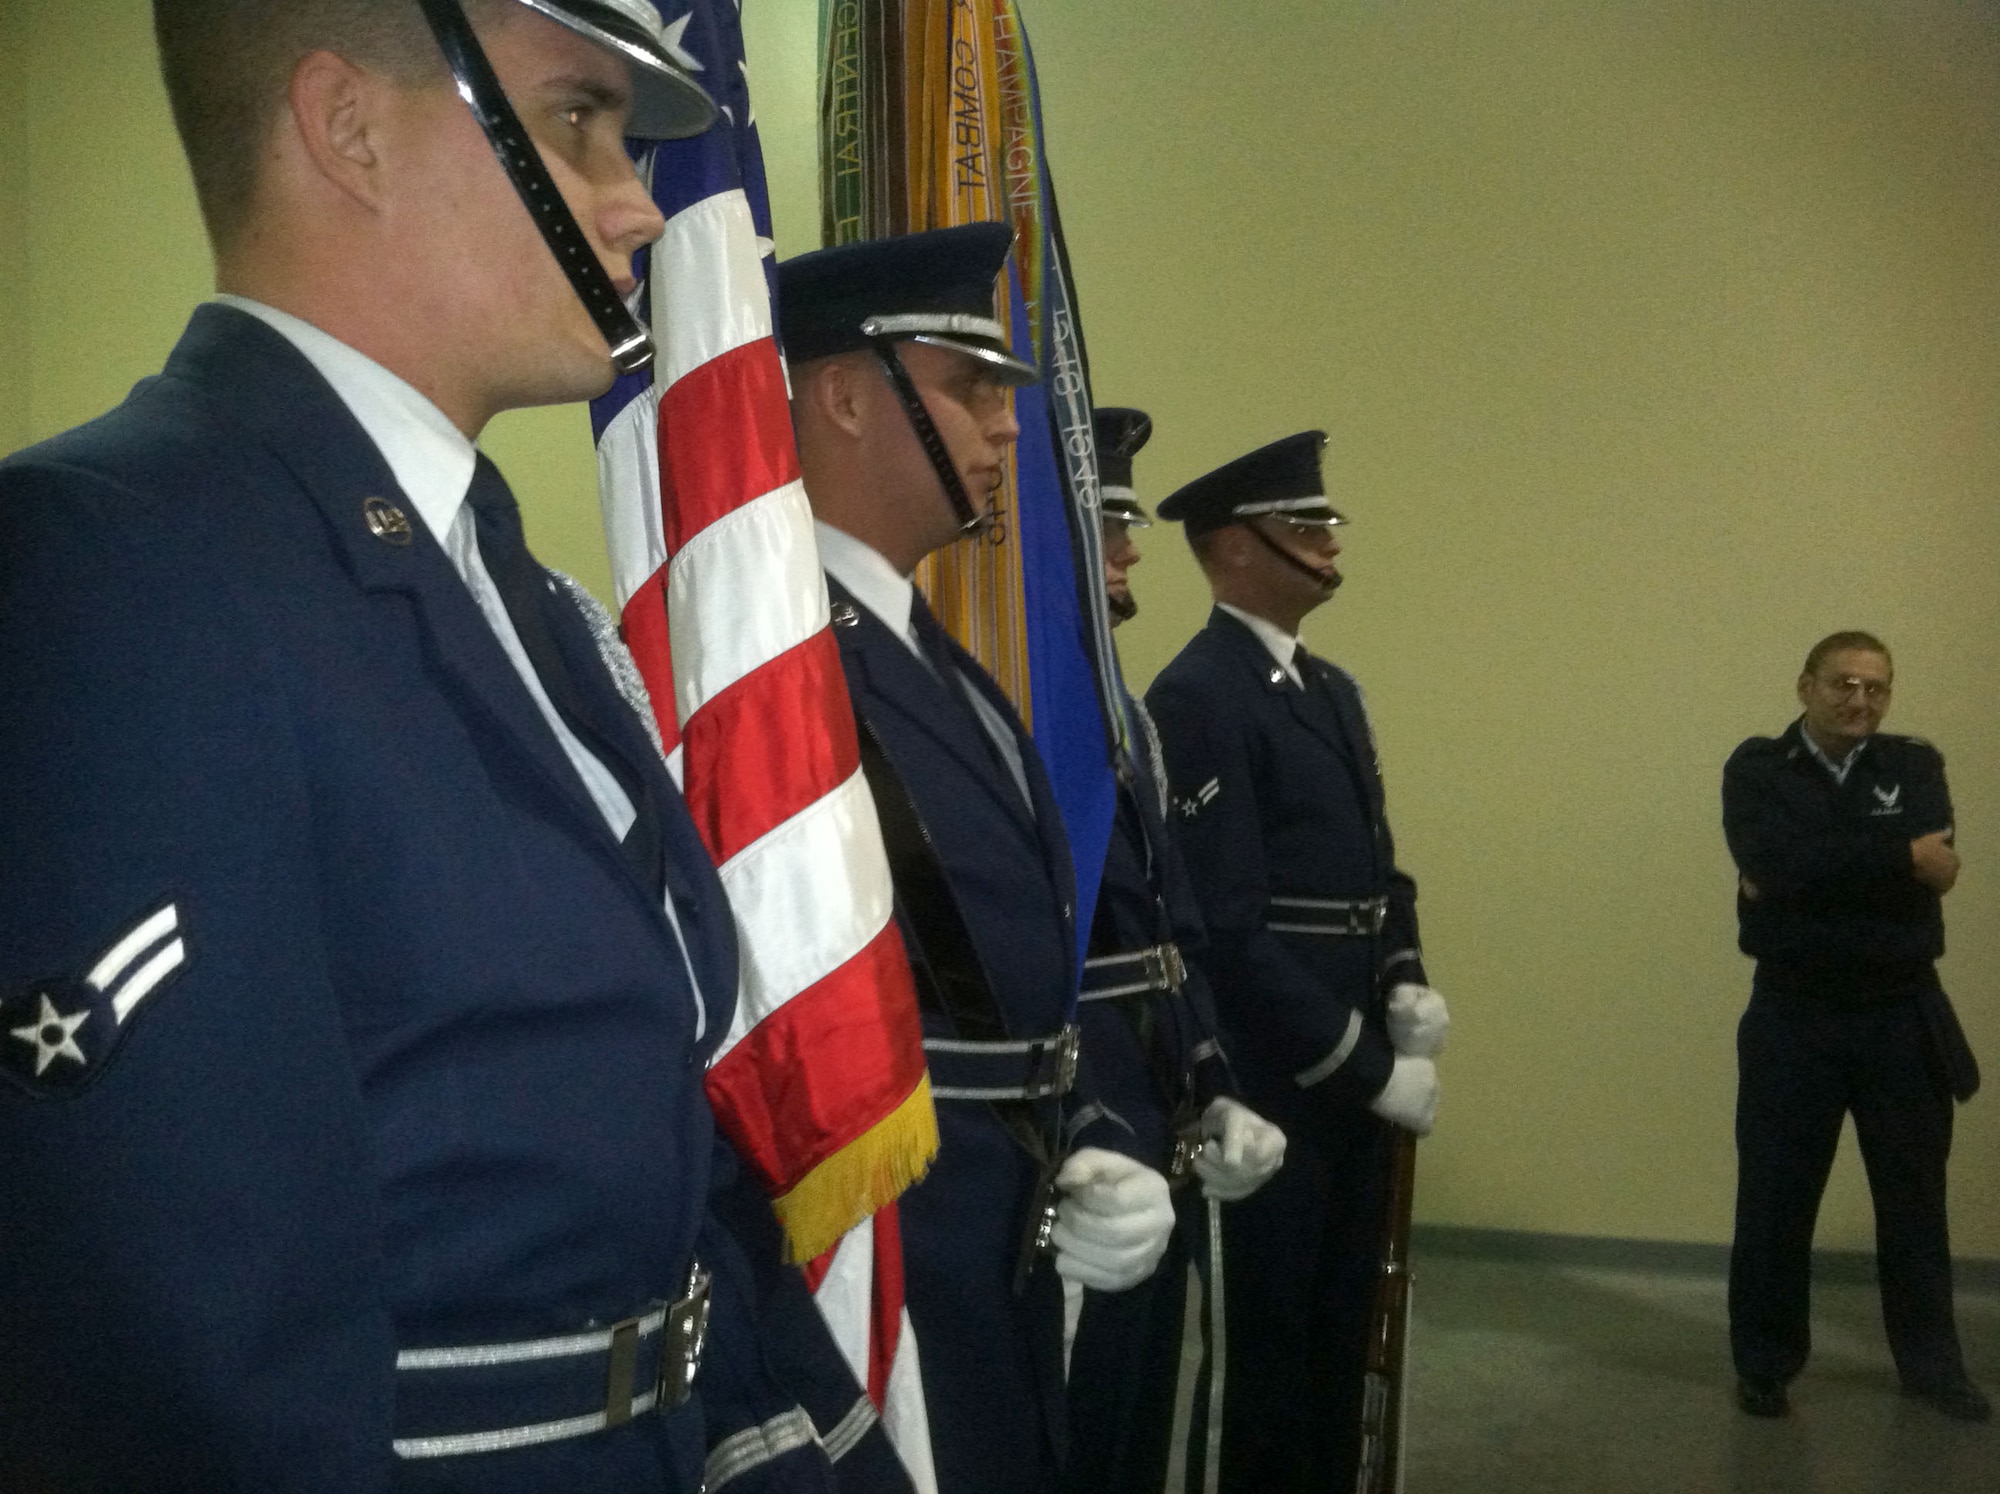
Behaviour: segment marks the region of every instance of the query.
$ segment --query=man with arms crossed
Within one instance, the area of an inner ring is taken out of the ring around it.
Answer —
[[[1945,1192],[1955,1096],[1969,1097],[1977,1074],[1934,968],[1944,948],[1941,902],[1960,872],[1942,757],[1927,741],[1879,731],[1891,699],[1894,667],[1887,647],[1871,634],[1848,630],[1823,639],[1811,649],[1796,687],[1803,714],[1777,738],[1750,737],[1730,756],[1723,777],[1724,828],[1739,874],[1740,947],[1757,961],[1750,1003],[1739,1025],[1738,1186],[1728,1302],[1739,1405],[1752,1416],[1777,1417],[1789,1410],[1786,1387],[1808,1356],[1810,1251],[1816,1215],[1846,1113],[1852,1113],[1876,1211],[1877,1257],[1884,1321],[1903,1391],[1957,1420],[1984,1421],[1991,1415],[1987,1397],[1966,1377],[1954,1320]]]

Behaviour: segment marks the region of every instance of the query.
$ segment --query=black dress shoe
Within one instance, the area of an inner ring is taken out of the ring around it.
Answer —
[[[1753,1416],[1765,1418],[1785,1417],[1789,1410],[1789,1402],[1784,1382],[1743,1377],[1738,1380],[1736,1394],[1737,1402],[1742,1411]]]
[[[1901,1389],[1903,1395],[1923,1402],[1947,1417],[1966,1422],[1984,1422],[1991,1419],[1992,1407],[1989,1398],[1968,1379],[1962,1377],[1953,1381],[1929,1387],[1906,1385]]]

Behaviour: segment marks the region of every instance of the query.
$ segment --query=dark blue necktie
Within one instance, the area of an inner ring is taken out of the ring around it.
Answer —
[[[969,698],[969,692],[977,687],[964,677],[952,652],[949,635],[929,609],[921,593],[913,593],[911,621],[919,645],[975,734],[984,745],[1000,783],[1020,789],[1013,770],[985,720]]]
[[[910,621],[913,633],[924,656],[948,690],[959,690],[959,672],[950,648],[948,635],[932,614],[922,593],[913,589]]]
[[[466,502],[472,507],[479,551],[542,687],[568,728],[617,780],[636,812],[621,845],[640,876],[656,896],[664,896],[665,874],[659,812],[646,774],[640,773],[617,743],[617,733],[607,730],[589,696],[578,685],[553,636],[543,609],[552,583],[527,551],[517,504],[500,473],[483,453],[478,456]]]

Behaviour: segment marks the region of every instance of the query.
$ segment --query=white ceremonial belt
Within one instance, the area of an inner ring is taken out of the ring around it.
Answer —
[[[1389,905],[1386,896],[1358,899],[1335,899],[1281,896],[1269,898],[1266,927],[1274,932],[1343,937],[1371,937],[1379,933],[1385,924]]]
[[[1074,1083],[1080,1040],[1079,1028],[1070,1023],[1046,1038],[983,1040],[925,1037],[923,1045],[930,1071],[933,1099],[993,1101],[1055,1099],[1067,1094]]]
[[[1079,1000],[1100,1000],[1158,992],[1172,993],[1182,988],[1186,974],[1184,960],[1176,943],[1169,941],[1158,945],[1135,950],[1087,958],[1084,966]]]
[[[604,1328],[531,1340],[400,1351],[395,1364],[402,1378],[397,1387],[399,1423],[421,1415],[426,1390],[443,1374],[463,1393],[457,1375],[512,1365],[577,1360],[552,1392],[546,1386],[529,1394],[531,1400],[580,1387],[597,1401],[599,1409],[483,1431],[435,1433],[394,1438],[391,1448],[400,1459],[426,1459],[504,1450],[584,1436],[622,1425],[651,1411],[671,1411],[689,1400],[706,1340],[711,1274],[697,1262],[691,1266],[686,1294],[673,1304],[656,1303],[645,1312]],[[519,1409],[520,1395],[500,1388],[496,1398]],[[642,1354],[655,1356],[642,1373]]]

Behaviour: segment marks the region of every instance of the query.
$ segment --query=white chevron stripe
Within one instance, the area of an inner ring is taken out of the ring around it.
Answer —
[[[99,992],[104,992],[122,976],[127,968],[136,958],[178,928],[177,905],[171,903],[147,917],[113,945],[86,977],[87,983]]]
[[[684,724],[709,700],[760,666],[800,644],[828,625],[827,595],[803,484],[795,481],[740,506],[698,533],[673,557],[668,574],[668,604],[678,716]]]
[[[176,938],[143,964],[119,990],[112,1002],[117,1022],[121,1025],[128,1019],[134,1009],[164,980],[184,963],[186,955],[184,940]]]
[[[840,967],[866,947],[892,917],[893,898],[873,800],[859,770],[845,783],[751,844],[719,870],[740,928],[740,983],[736,1013],[728,1036],[716,1055],[717,1063],[754,1026],[795,995]]]
[[[739,189],[701,200],[676,214],[650,252],[651,265],[672,267],[670,273],[650,277],[653,329],[657,348],[656,385],[664,389],[713,358],[773,333],[767,283],[747,196]]]

